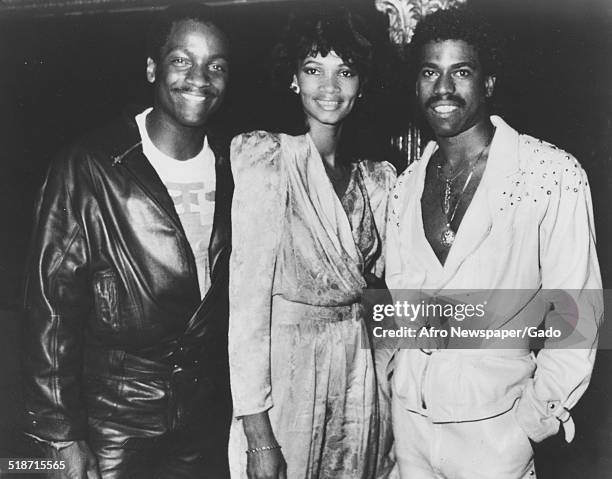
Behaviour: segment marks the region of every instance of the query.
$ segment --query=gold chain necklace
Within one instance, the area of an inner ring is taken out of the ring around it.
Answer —
[[[444,184],[442,195],[442,209],[446,217],[446,224],[441,234],[440,239],[442,245],[447,248],[451,247],[455,240],[456,234],[451,225],[463,196],[473,177],[475,168],[478,163],[482,158],[492,139],[492,135],[474,161],[463,168],[457,173],[451,177],[445,177],[442,173],[442,165],[440,161],[437,166],[437,176],[443,180]],[[469,173],[466,179],[453,208],[451,210],[451,203],[452,183],[469,167]]]

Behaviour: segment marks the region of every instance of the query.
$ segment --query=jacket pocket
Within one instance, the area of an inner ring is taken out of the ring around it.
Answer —
[[[105,325],[109,327],[114,331],[119,331],[121,327],[120,323],[119,306],[119,297],[117,283],[117,279],[114,273],[108,270],[104,270],[95,273],[93,278],[95,307],[96,317]]]

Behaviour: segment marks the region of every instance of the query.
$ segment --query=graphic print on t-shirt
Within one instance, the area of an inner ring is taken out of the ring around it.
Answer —
[[[215,157],[205,138],[202,150],[193,158],[181,161],[172,158],[160,151],[152,142],[147,132],[145,124],[146,116],[152,109],[148,109],[135,117],[141,135],[143,152],[160,177],[173,201],[181,223],[195,259],[200,292],[203,298],[210,285],[210,268],[208,254],[208,249],[213,227],[215,193],[216,185]]]
[[[208,246],[213,224],[215,191],[206,191],[204,182],[182,183],[167,182],[166,186],[175,206],[186,234],[191,243],[197,266],[209,274],[208,255]]]

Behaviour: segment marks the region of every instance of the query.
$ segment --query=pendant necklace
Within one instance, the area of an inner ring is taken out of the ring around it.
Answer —
[[[437,176],[443,180],[444,184],[442,195],[442,209],[446,217],[446,224],[440,236],[441,244],[448,249],[452,246],[455,240],[456,234],[451,225],[463,196],[473,177],[475,168],[489,145],[492,138],[492,136],[487,142],[475,160],[469,165],[463,168],[457,173],[451,177],[445,177],[442,173],[442,163],[437,164]],[[469,173],[455,203],[451,210],[451,202],[452,184],[469,166]]]

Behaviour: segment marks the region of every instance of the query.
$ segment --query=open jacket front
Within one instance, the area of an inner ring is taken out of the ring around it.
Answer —
[[[233,187],[226,143],[209,132],[208,140],[216,158],[216,189],[214,223],[210,242],[211,288],[201,301],[193,254],[167,190],[142,152],[138,130],[132,115],[127,114],[119,120],[87,136],[61,152],[51,164],[36,210],[25,296],[24,357],[23,363],[26,410],[26,432],[47,440],[73,440],[85,437],[87,410],[81,385],[92,369],[121,370],[121,360],[128,355],[177,368],[198,364],[212,375],[225,376],[218,368],[226,363],[228,261],[231,235],[230,210]],[[122,394],[130,394],[124,384]]]
[[[472,421],[496,416],[516,407],[517,419],[527,435],[534,441],[540,441],[556,433],[563,422],[568,441],[574,436],[573,424],[569,412],[587,388],[595,358],[599,327],[603,318],[602,284],[596,253],[591,198],[586,175],[575,158],[554,146],[518,132],[494,115],[491,120],[496,127],[485,172],[460,226],[445,263],[441,264],[428,243],[422,226],[421,197],[428,162],[437,148],[435,142],[427,146],[421,160],[414,162],[399,178],[391,200],[387,240],[386,281],[394,295],[433,290],[441,295],[481,290],[486,293],[487,320],[474,319],[478,328],[492,331],[537,328],[548,313],[551,305],[562,315],[569,301],[575,309],[562,324],[573,324],[572,330],[583,339],[569,346],[545,347],[534,358],[527,339],[513,344],[510,350],[507,342],[478,349],[444,349],[428,354],[418,349],[402,349],[395,357],[394,393],[405,408],[439,423]]]

